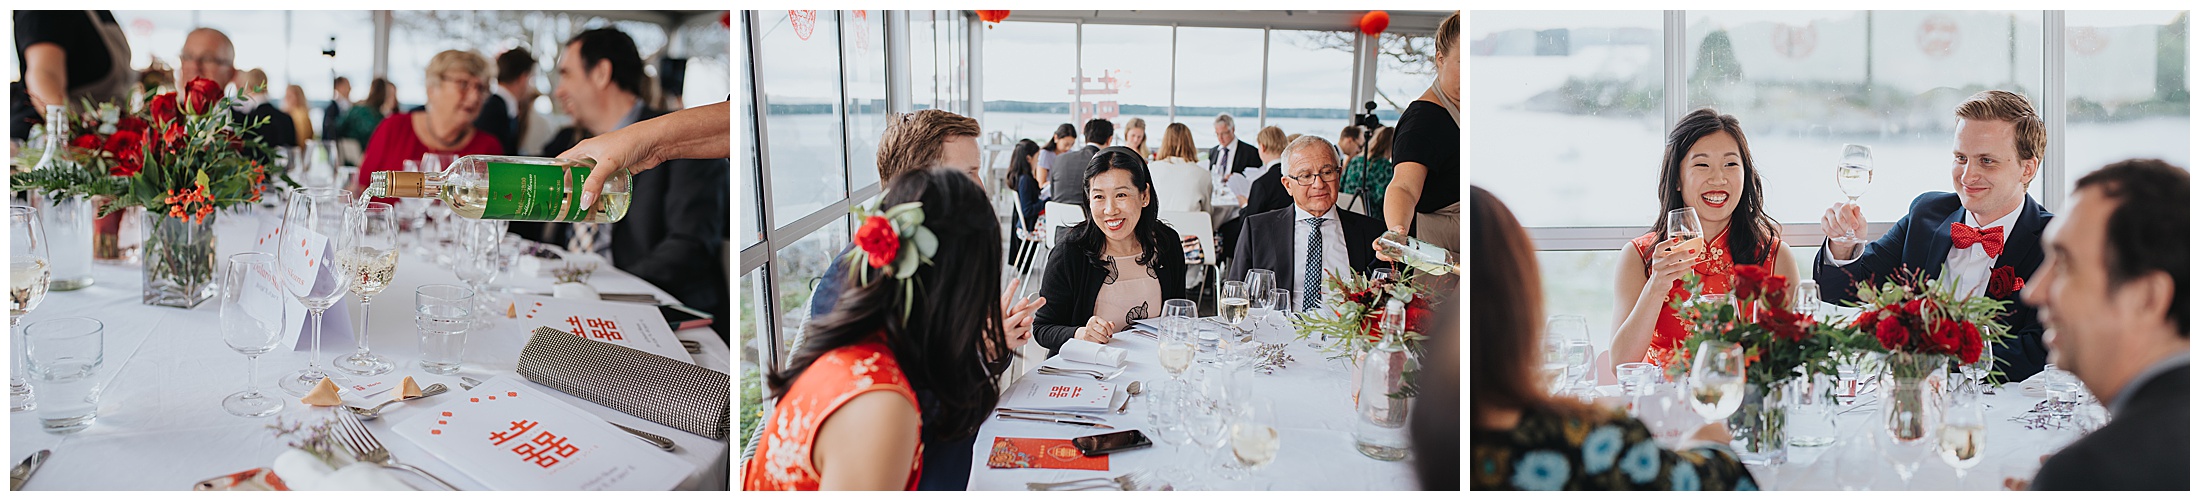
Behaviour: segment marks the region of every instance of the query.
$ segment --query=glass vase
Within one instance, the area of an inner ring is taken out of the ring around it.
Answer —
[[[34,193],[33,198],[47,235],[51,276],[48,291],[68,291],[89,287],[94,281],[92,274],[94,229],[93,204],[84,196],[68,195],[53,197],[46,193]]]
[[[95,220],[92,244],[92,255],[94,261],[104,264],[127,264],[130,260],[130,256],[125,250],[121,236],[124,219],[130,211],[125,209],[116,211]]]
[[[1734,448],[1744,463],[1759,465],[1781,465],[1786,461],[1788,443],[1786,425],[1790,398],[1794,392],[1790,385],[1791,381],[1780,381],[1768,384],[1753,382],[1746,384],[1744,398],[1739,409],[1728,420],[1728,425],[1732,430]]]
[[[1946,355],[1891,353],[1886,358],[1886,375],[1881,386],[1881,414],[1891,438],[1906,443],[1930,439],[1933,430],[1939,426],[1942,401],[1939,393],[1946,385]]]
[[[1356,391],[1356,422],[1353,435],[1357,450],[1368,457],[1384,461],[1400,461],[1407,457],[1410,446],[1406,425],[1415,397],[1413,388],[1407,383],[1418,369],[1417,362],[1407,349],[1397,343],[1385,342],[1366,351],[1358,368]]]
[[[143,304],[189,309],[214,296],[213,280],[216,267],[216,236],[214,232],[215,213],[193,221],[147,211],[145,236],[143,244]]]

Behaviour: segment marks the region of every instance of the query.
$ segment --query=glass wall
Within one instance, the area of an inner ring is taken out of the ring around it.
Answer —
[[[773,228],[784,227],[845,197],[848,190],[842,139],[841,77],[838,65],[818,63],[839,60],[837,11],[756,11],[766,22],[757,28],[760,48],[755,64],[758,84],[764,95],[766,152],[772,176],[769,191]]]
[[[1003,22],[987,27],[982,49],[988,70],[982,75],[985,103],[980,125],[989,133],[999,132],[1006,135],[1010,144],[1016,139],[1032,139],[1044,144],[1057,126],[1071,121],[1070,109],[1075,97],[1069,91],[1077,72],[1077,49],[1075,25],[1061,23]],[[1149,84],[1167,89],[1166,80]]]
[[[879,136],[891,111],[887,101],[888,85],[886,46],[884,38],[884,14],[877,11],[857,10],[847,12],[846,29],[843,33],[842,58],[847,85],[845,106],[848,114],[848,132],[847,136],[850,185],[859,187],[879,182],[876,166],[876,150]]]
[[[1115,136],[1118,142],[1126,140],[1121,127],[1133,118],[1143,119],[1147,123],[1145,144],[1149,151],[1159,149],[1162,132],[1170,121],[1170,81],[1174,74],[1171,68],[1170,26],[1088,25],[1084,27],[1083,63],[1084,89],[1082,119],[1070,121],[1081,127],[1084,120],[1094,117],[1108,118],[1119,126]],[[1041,141],[1045,136],[1016,136]],[[1070,85],[1041,88],[1074,89]],[[1065,93],[1056,99],[1075,98]],[[1065,28],[1071,25],[1051,25]]]
[[[1228,112],[1235,120],[1238,137],[1249,144],[1257,144],[1255,136],[1264,125],[1260,116],[1262,92],[1263,30],[1258,29],[1185,27],[1178,29],[1178,73],[1175,86],[1178,119],[1190,128],[1196,144],[1204,150],[1218,144],[1212,125],[1215,115]],[[1349,65],[1347,71],[1334,75],[1338,79],[1349,79]]]
[[[1503,198],[1525,226],[1647,226],[1657,213],[1657,166],[1663,145],[1662,14],[1656,11],[1578,12],[1479,11],[1472,18],[1467,33],[1470,98],[1472,182]]]
[[[1360,110],[1347,107],[1351,95],[1353,58],[1349,43],[1326,47],[1320,42],[1335,32],[1272,30],[1270,34],[1269,74],[1266,124],[1280,127],[1287,134],[1311,134],[1335,141],[1340,130],[1350,124],[1349,117]]]
[[[2189,169],[2191,165],[2190,136],[2190,84],[2187,80],[2191,34],[2189,11],[2069,11],[2066,15],[2065,43],[2066,91],[2069,117],[2065,132],[2065,188],[2073,186],[2078,178],[2104,165],[2129,158],[2157,158]]]

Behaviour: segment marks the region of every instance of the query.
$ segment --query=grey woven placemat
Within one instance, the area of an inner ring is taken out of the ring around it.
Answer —
[[[730,399],[730,375],[622,346],[588,340],[567,332],[540,326],[532,334],[519,359],[517,372],[529,380],[628,414],[713,439],[723,440],[729,435]]]

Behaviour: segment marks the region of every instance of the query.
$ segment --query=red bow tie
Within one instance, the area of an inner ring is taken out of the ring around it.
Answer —
[[[2003,252],[2004,243],[2002,237],[2004,229],[2000,227],[1992,227],[1981,230],[1959,222],[1953,222],[1950,229],[1955,248],[1967,248],[1973,245],[1983,244],[1985,252],[1991,257],[1996,258]]]

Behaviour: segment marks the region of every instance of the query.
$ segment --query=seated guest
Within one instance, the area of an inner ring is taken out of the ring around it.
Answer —
[[[1350,158],[1347,163],[1345,179],[1342,190],[1345,195],[1358,198],[1367,209],[1365,213],[1371,216],[1379,216],[1383,203],[1383,197],[1391,180],[1393,168],[1390,151],[1395,129],[1383,126],[1376,131],[1362,155]]]
[[[2156,160],[2130,160],[2106,166],[2078,180],[2067,212],[2046,226],[2045,259],[2021,290],[2023,302],[2037,308],[2039,321],[2049,327],[2047,341],[2052,362],[2071,372],[2108,408],[2110,422],[2048,457],[2029,485],[2034,490],[2189,490],[2190,482],[2189,258],[2190,254],[2189,173],[2184,169]]]
[[[1188,127],[1180,123],[1172,123],[1165,128],[1160,147],[1156,152],[1158,159],[1150,164],[1156,191],[1157,202],[1162,211],[1177,212],[1203,212],[1208,209],[1212,192],[1212,179],[1207,170],[1199,165],[1195,148]]]
[[[1614,312],[1616,329],[1610,350],[1611,363],[1646,362],[1662,367],[1680,352],[1688,335],[1670,301],[1686,294],[1680,280],[1690,272],[1702,278],[1704,294],[1727,294],[1737,265],[1766,265],[1778,275],[1797,278],[1796,266],[1779,237],[1779,225],[1763,211],[1763,183],[1749,151],[1747,139],[1735,118],[1706,108],[1688,114],[1670,131],[1657,187],[1662,208],[1655,214],[1651,231],[1622,246],[1622,255],[1632,255],[1634,259],[1621,259],[1616,276],[1618,299]],[[1667,212],[1685,207],[1695,209],[1701,225],[1702,243],[1691,242],[1675,235],[1667,225]]]
[[[380,77],[371,80],[368,98],[350,107],[339,121],[336,134],[326,137],[332,140],[346,139],[354,141],[362,148],[366,147],[384,119],[394,111],[397,102],[395,85]]]
[[[365,145],[361,165],[350,189],[355,192],[368,183],[373,172],[401,170],[405,160],[416,160],[429,153],[459,156],[472,155],[500,155],[503,150],[496,137],[478,130],[473,125],[494,74],[486,59],[470,51],[446,50],[431,58],[426,68],[427,108],[421,111],[394,115],[380,122]],[[393,198],[379,198],[374,201],[395,203]]]
[[[1057,126],[1049,141],[1044,143],[1035,166],[1038,178],[1042,181],[1042,199],[1053,199],[1051,188],[1051,167],[1059,154],[1068,152],[1075,146],[1077,132],[1075,126],[1065,123]]]
[[[1471,449],[1470,490],[1757,490],[1752,476],[1726,444],[1732,439],[1722,421],[1704,425],[1676,449],[1661,447],[1647,427],[1621,410],[1598,409],[1572,398],[1553,398],[1539,376],[1544,319],[1543,292],[1534,246],[1523,227],[1500,201],[1479,187],[1470,189],[1471,279],[1469,344]]]
[[[1230,114],[1217,114],[1213,125],[1218,144],[1209,150],[1207,167],[1213,177],[1225,183],[1239,175],[1247,168],[1259,167],[1262,163],[1254,145],[1248,144],[1237,137],[1234,119]]]
[[[1294,139],[1275,126],[1262,128],[1256,138],[1260,145],[1260,157],[1265,165],[1256,169],[1247,169],[1242,184],[1231,184],[1232,191],[1239,194],[1242,206],[1239,215],[1251,215],[1283,208],[1290,204],[1289,196],[1281,190],[1283,148]]]
[[[180,52],[177,72],[180,84],[186,85],[199,78],[206,78],[224,86],[240,79],[240,73],[234,65],[235,51],[233,43],[223,32],[210,28],[199,28],[188,33]],[[293,126],[286,115],[265,104],[265,93],[261,90],[261,97],[250,107],[232,108],[231,113],[234,121],[248,137],[257,137],[266,145],[272,147],[288,147],[298,145]],[[269,121],[257,128],[249,128],[249,124],[264,117]],[[265,76],[263,71],[258,79],[264,87]]]
[[[246,124],[266,120],[256,131],[265,145],[275,148],[296,147],[299,143],[298,126],[290,114],[278,108],[271,101],[267,86],[268,80],[265,72],[258,67],[238,74],[240,81],[238,94],[245,99],[232,109],[243,117],[240,121]]]
[[[1386,231],[1379,219],[1334,209],[1342,173],[1340,152],[1326,140],[1309,134],[1292,143],[1284,149],[1282,188],[1287,191],[1294,205],[1288,210],[1275,210],[1243,217],[1230,272],[1230,280],[1242,280],[1247,270],[1262,269],[1277,272],[1280,287],[1291,289],[1300,302],[1292,306],[1295,310],[1309,309],[1320,302],[1322,281],[1328,274],[1368,273],[1376,258],[1372,243]]]
[[[1152,152],[1146,144],[1146,122],[1141,118],[1130,118],[1122,128],[1122,145],[1130,148],[1141,156],[1150,160],[1153,158]]]
[[[1915,197],[1906,215],[1876,241],[1862,242],[1828,238],[1815,261],[1815,276],[1826,302],[1840,303],[1854,299],[1858,284],[1878,284],[1905,273],[1918,272],[1930,277],[1953,274],[1959,296],[1972,297],[1988,294],[1986,286],[1994,275],[2032,276],[2043,261],[2040,233],[2055,216],[2026,194],[2046,150],[2046,126],[2025,96],[1993,89],[1973,95],[1954,110],[1956,121],[1950,177],[1956,193],[1930,192]],[[2044,368],[2047,351],[2042,341],[2043,330],[2031,305],[2011,304],[2002,318],[2012,337],[1993,346],[1994,367],[2002,381],[2023,381]],[[1841,201],[1825,211],[1820,224],[1825,236],[1865,235],[1861,208]],[[2007,295],[1994,299],[2015,301]]]
[[[1347,159],[1353,158],[1362,154],[1363,142],[1366,138],[1363,129],[1357,125],[1349,125],[1341,130],[1337,144],[1339,149]]]
[[[312,122],[312,109],[306,98],[302,87],[297,85],[288,85],[282,107],[284,113],[290,117],[295,127],[296,137],[301,142],[315,140],[317,131]]]
[[[1109,144],[1113,133],[1113,125],[1108,120],[1095,118],[1087,121],[1084,127],[1085,144],[1075,149],[1060,153],[1054,160],[1048,171],[1050,178],[1050,188],[1055,201],[1066,203],[1080,203],[1075,195],[1085,193],[1084,187],[1081,183],[1085,178],[1085,170],[1095,153]]]
[[[1016,224],[1017,231],[1028,232],[1035,230],[1045,203],[1040,197],[1041,188],[1034,167],[1040,148],[1036,142],[1026,139],[1018,141],[1012,152],[1010,166],[1004,185],[1014,188],[1017,198],[1017,206],[1021,215]],[[1026,246],[1038,244],[1019,238],[1011,238],[1012,256],[1022,256]],[[1019,271],[1028,268],[1029,263],[1020,263]]]
[[[350,81],[345,77],[340,76],[335,78],[332,88],[332,97],[329,104],[324,109],[321,118],[321,130],[320,137],[331,139],[340,138],[341,134],[340,122],[345,113],[354,105],[350,97],[351,89]]]
[[[1085,221],[1067,229],[1049,259],[1040,291],[1044,303],[1037,312],[1033,337],[1053,355],[1071,338],[1104,344],[1136,320],[1158,316],[1164,300],[1184,298],[1184,255],[1179,234],[1160,221],[1153,197],[1153,183],[1144,159],[1123,146],[1103,149],[1085,169],[1085,179],[1078,184],[1086,187]]]
[[[861,246],[870,256],[853,262],[868,279],[847,290],[831,314],[811,320],[807,341],[795,351],[786,369],[771,373],[767,382],[778,399],[761,430],[762,440],[755,457],[745,465],[744,490],[915,490],[928,465],[923,459],[927,443],[951,442],[973,437],[999,400],[997,375],[976,369],[984,360],[1010,357],[995,296],[1003,266],[1001,231],[984,190],[957,169],[933,168],[890,179],[879,206],[888,207],[911,202],[922,203],[923,226],[938,238],[938,248],[908,278],[896,279],[892,256],[919,250],[908,232],[892,249]],[[888,226],[895,233],[915,230]]]
[[[532,102],[537,96],[531,84],[537,60],[523,47],[505,51],[496,57],[497,78],[474,123],[476,128],[497,138],[504,149],[503,155],[519,155],[521,141],[526,135]]]

